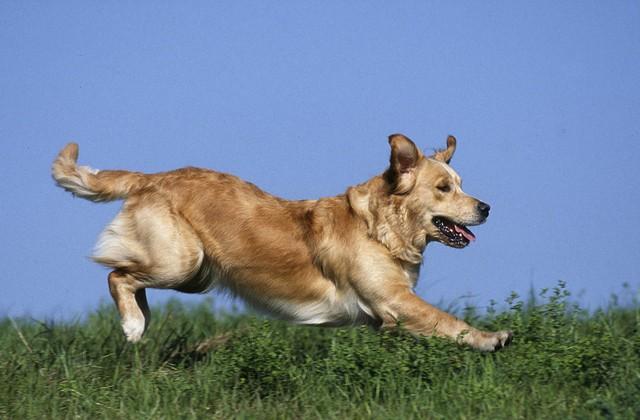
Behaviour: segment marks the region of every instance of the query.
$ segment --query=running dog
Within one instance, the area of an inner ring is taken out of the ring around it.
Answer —
[[[189,293],[200,293],[214,288],[228,290],[258,309],[296,323],[333,326],[367,324],[381,328],[401,327],[415,334],[447,337],[482,351],[495,351],[510,343],[513,334],[509,331],[491,332],[481,331],[427,303],[414,293],[425,248],[430,242],[437,241],[454,248],[463,248],[476,238],[467,227],[485,223],[491,206],[462,192],[460,176],[448,165],[456,149],[456,139],[449,135],[446,148],[426,157],[406,135],[389,135],[390,165],[382,174],[349,188],[342,195],[314,200],[290,201],[277,198],[234,176],[205,169],[189,167],[163,173],[149,174],[119,170],[99,170],[77,165],[78,145],[70,142],[53,162],[53,177],[58,185],[77,196],[96,202],[124,199],[122,210],[100,236],[92,259],[112,269],[108,277],[109,290],[118,308],[124,333],[130,342],[139,341],[151,320],[145,288],[172,289]]]

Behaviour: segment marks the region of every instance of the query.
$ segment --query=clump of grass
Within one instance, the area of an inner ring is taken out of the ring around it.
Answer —
[[[636,303],[622,307],[614,304],[591,314],[570,302],[566,286],[562,283],[552,290],[543,290],[525,302],[514,294],[507,299],[507,310],[498,312],[493,304],[484,316],[468,309],[464,314],[475,324],[488,329],[513,329],[515,336],[513,345],[496,354],[482,354],[438,338],[417,338],[401,331],[380,333],[364,328],[314,328],[261,320],[247,315],[216,315],[208,305],[188,306],[175,302],[155,310],[155,319],[141,344],[127,344],[121,333],[116,311],[104,306],[81,323],[59,323],[0,319],[0,418],[172,418],[176,417],[329,418],[475,418],[640,417],[640,309]]]

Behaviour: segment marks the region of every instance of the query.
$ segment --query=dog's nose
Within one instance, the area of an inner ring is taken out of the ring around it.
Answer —
[[[478,212],[484,217],[488,217],[490,209],[491,208],[489,204],[479,201],[477,205]]]

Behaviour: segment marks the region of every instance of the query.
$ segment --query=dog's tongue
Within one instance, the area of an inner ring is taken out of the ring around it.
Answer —
[[[465,228],[454,223],[454,227],[455,231],[461,234],[470,242],[475,241],[476,239],[472,232]]]

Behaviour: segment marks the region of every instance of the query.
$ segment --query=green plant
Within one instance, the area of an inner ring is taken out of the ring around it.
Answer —
[[[124,342],[115,310],[105,306],[81,321],[61,323],[0,319],[0,418],[232,418],[516,418],[603,417],[638,418],[640,414],[640,311],[635,301],[621,307],[613,302],[608,308],[590,313],[574,304],[564,282],[553,289],[531,294],[526,302],[514,294],[507,299],[507,309],[499,312],[494,301],[485,313],[467,308],[464,313],[485,329],[512,329],[516,336],[511,346],[495,354],[483,354],[439,338],[417,338],[402,331],[380,333],[367,328],[317,328],[260,320],[244,314],[216,314],[209,303],[192,307],[175,301],[155,310],[155,319],[144,340],[135,346]]]

